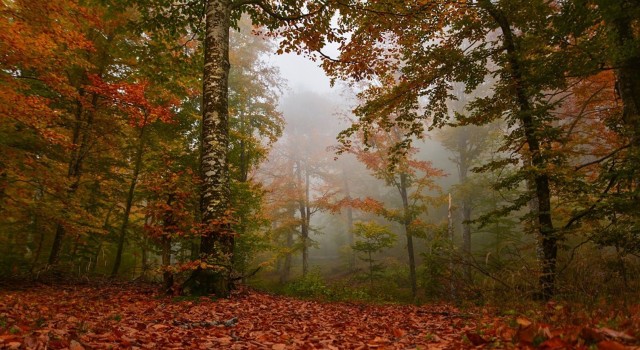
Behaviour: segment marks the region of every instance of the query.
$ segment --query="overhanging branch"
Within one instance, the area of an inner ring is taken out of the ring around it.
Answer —
[[[323,5],[316,10],[311,12],[306,13],[302,13],[295,15],[286,15],[279,13],[270,6],[260,0],[240,0],[232,3],[231,8],[236,9],[246,5],[254,5],[260,8],[271,17],[281,21],[297,21],[309,17],[313,16],[323,11],[326,7],[326,2],[319,2]]]

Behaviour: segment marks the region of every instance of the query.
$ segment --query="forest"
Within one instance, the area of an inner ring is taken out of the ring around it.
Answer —
[[[0,0],[0,348],[25,349],[161,348],[318,349],[456,349],[461,348],[640,349],[640,1],[631,0]]]

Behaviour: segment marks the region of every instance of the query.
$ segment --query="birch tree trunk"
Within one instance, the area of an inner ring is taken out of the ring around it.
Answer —
[[[200,169],[202,181],[200,209],[202,222],[204,227],[200,243],[200,258],[207,262],[223,269],[198,268],[184,285],[185,289],[194,294],[216,294],[222,296],[228,295],[230,287],[230,267],[232,260],[234,237],[227,219],[230,200],[229,170],[227,156],[229,141],[228,110],[228,82],[230,65],[229,60],[229,33],[231,21],[230,17],[232,1],[228,0],[207,0],[205,9],[204,68],[203,75],[202,140]]]

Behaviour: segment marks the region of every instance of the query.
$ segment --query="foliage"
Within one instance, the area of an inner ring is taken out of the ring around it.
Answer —
[[[365,223],[361,222],[354,223],[353,233],[361,239],[351,246],[353,250],[366,254],[365,257],[359,257],[368,264],[369,271],[368,278],[372,285],[375,272],[382,270],[383,266],[380,264],[375,264],[375,260],[373,259],[372,255],[393,246],[396,240],[396,236],[390,231],[388,227],[382,226],[373,222],[369,222]]]
[[[323,277],[317,272],[311,272],[285,285],[283,290],[285,294],[294,295],[294,296],[310,298],[323,298],[329,296],[331,292],[329,288],[325,283]]]

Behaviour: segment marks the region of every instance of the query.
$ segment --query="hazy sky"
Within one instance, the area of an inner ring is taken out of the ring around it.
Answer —
[[[313,62],[305,57],[291,54],[273,55],[269,60],[280,69],[281,76],[286,79],[291,93],[300,90],[312,91],[320,94],[337,93],[337,88],[331,88],[329,79],[324,72],[319,66],[319,62]]]

